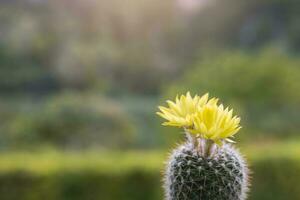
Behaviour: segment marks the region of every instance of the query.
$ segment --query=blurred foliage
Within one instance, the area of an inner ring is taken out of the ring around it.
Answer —
[[[160,125],[158,117],[156,117],[155,113],[157,110],[158,101],[156,96],[141,96],[130,95],[119,97],[115,100],[119,102],[123,107],[126,112],[126,114],[132,121],[135,127],[137,133],[135,139],[135,148],[144,149],[148,149],[161,148],[166,142],[163,134],[159,131]]]
[[[169,79],[163,71],[169,73],[173,71],[164,52],[156,52],[163,49],[164,44],[157,41],[163,41],[170,27],[175,26],[173,21],[174,13],[172,2],[168,1],[156,3],[148,0],[124,2],[116,1],[62,1],[58,0],[52,1],[34,1],[26,0],[21,3],[17,0],[9,2],[1,1],[0,18],[1,22],[0,49],[7,62],[3,63],[4,69],[10,68],[10,74],[16,75],[20,65],[31,66],[26,73],[31,74],[41,71],[51,75],[48,83],[56,87],[56,89],[67,88],[82,90],[93,88],[112,91],[116,93],[129,91],[149,94],[156,93],[160,83],[164,80]],[[19,82],[26,83],[30,80],[35,85],[39,85],[44,79],[37,80],[23,76],[16,77]],[[16,88],[9,85],[5,87],[12,93],[16,92]],[[8,51],[13,56],[6,56]],[[19,13],[17,15],[11,13]]]
[[[254,141],[259,134],[267,138],[298,134],[299,102],[299,61],[296,57],[299,52],[299,32],[297,24],[299,20],[298,3],[292,0],[282,1],[278,0],[248,1],[230,0],[211,2],[205,2],[190,10],[176,1],[130,0],[129,2],[111,1],[76,1],[58,0],[50,1],[14,0],[8,1],[2,0],[0,11],[0,98],[0,149],[23,148],[47,145],[63,148],[85,148],[96,146],[106,148],[158,148],[178,141],[175,134],[164,134],[160,132],[176,132],[176,130],[161,128],[155,115],[157,99],[162,96],[173,98],[174,94],[191,90],[198,93],[210,92],[234,107],[237,112],[242,115],[245,134],[240,134]],[[273,49],[259,50],[266,46],[277,47],[279,52]],[[74,96],[67,94],[71,90]],[[101,94],[100,99],[94,94]],[[231,52],[227,49],[237,49]]]
[[[181,80],[177,81],[167,89],[170,98],[173,98],[176,94],[185,93],[187,89],[195,93],[203,94],[208,92],[213,96],[217,96],[227,105],[231,105],[238,114],[242,115],[244,130],[241,132],[249,132],[246,137],[252,138],[258,135],[253,133],[260,133],[269,138],[279,136],[287,138],[287,135],[298,135],[300,126],[297,119],[300,119],[299,110],[300,96],[298,92],[300,89],[300,59],[279,52],[271,48],[258,52],[253,52],[233,51],[218,53],[201,57],[197,63],[191,69],[186,72]]]
[[[133,200],[137,199],[156,200],[162,199],[162,191],[159,171],[163,169],[163,162],[165,155],[158,152],[127,152],[103,153],[88,151],[90,152],[64,152],[47,151],[43,152],[28,152],[4,154],[0,154],[0,185],[1,199],[5,200],[18,199],[30,200],[39,199],[51,200],[80,199],[116,199]],[[255,151],[250,147],[244,148],[243,151],[249,159],[250,164],[253,171],[252,180],[252,190],[248,200],[281,200],[286,198],[297,199],[300,195],[298,188],[298,171],[300,170],[299,143],[295,142],[286,144],[265,144],[260,146],[256,146]]]
[[[94,88],[114,94],[129,93],[158,95],[160,86],[178,78],[184,70],[193,63],[199,54],[206,52],[209,47],[258,49],[269,44],[276,44],[289,52],[298,53],[300,48],[299,27],[299,2],[292,0],[282,1],[278,0],[248,1],[230,0],[211,2],[205,2],[197,9],[192,12],[186,11],[173,0],[160,1],[156,0],[131,0],[127,2],[122,2],[118,0],[104,1],[86,1],[76,0],[71,2],[66,0],[23,0],[2,0],[0,12],[0,75],[0,92],[10,94],[18,92],[38,94],[47,94],[66,88],[85,90]]]
[[[65,94],[67,95],[58,96],[50,98],[40,105],[35,105],[31,111],[19,111],[7,125],[6,134],[9,139],[10,145],[16,148],[25,147],[29,148],[41,146],[53,145],[62,148],[70,148],[76,149],[97,147],[122,148],[132,146],[135,135],[135,129],[128,116],[126,116],[121,106],[112,100],[101,96],[81,96],[73,94]]]
[[[166,147],[179,141],[178,129],[162,128],[155,114],[159,102],[191,89],[194,94],[209,92],[231,106],[242,118],[242,130],[238,137],[244,137],[243,141],[254,144],[246,150],[254,170],[253,189],[249,199],[279,200],[284,199],[299,199],[300,195],[297,186],[300,168],[298,143],[267,146],[268,142],[282,139],[299,140],[300,98],[300,61],[298,57],[300,50],[300,3],[295,0],[231,0],[199,1],[192,7],[184,0],[131,0],[127,1],[113,0],[108,1],[58,0],[0,0],[0,183],[0,192],[2,200],[79,199],[120,199],[125,200],[146,199],[162,199],[162,192],[159,172],[162,168],[163,155],[159,153],[109,153],[102,150],[154,149]],[[63,152],[38,152],[45,148],[67,150]],[[96,149],[94,153],[84,152],[88,150]]]
[[[33,149],[45,146],[56,147],[62,149],[84,149],[88,148],[121,149],[150,149],[162,147],[166,138],[158,131],[160,126],[158,119],[155,115],[157,103],[157,97],[149,96],[144,97],[140,96],[134,96],[110,97],[100,94],[96,95],[95,92],[77,93],[79,92],[70,91],[45,98],[34,99],[30,97],[19,96],[15,97],[3,98],[0,101],[0,150],[25,149]]]

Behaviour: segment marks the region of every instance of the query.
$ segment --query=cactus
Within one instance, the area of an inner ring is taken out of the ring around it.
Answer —
[[[167,165],[167,169],[165,175],[164,186],[166,193],[166,199],[169,200],[226,200],[244,200],[246,197],[246,193],[248,189],[247,184],[247,168],[244,161],[241,157],[237,150],[228,144],[224,144],[222,148],[215,146],[212,154],[207,157],[202,154],[198,149],[193,147],[189,141],[174,150]]]
[[[237,150],[233,147],[232,142],[228,137],[232,137],[240,129],[238,116],[232,117],[232,110],[224,109],[223,105],[217,105],[218,99],[214,98],[208,101],[208,94],[201,97],[195,96],[193,99],[188,92],[186,96],[182,95],[180,99],[177,97],[175,103],[168,100],[169,108],[159,107],[161,112],[157,113],[168,121],[164,125],[178,126],[184,128],[187,140],[185,143],[179,146],[172,152],[168,162],[164,178],[165,200],[246,200],[248,189],[248,168],[243,158]]]

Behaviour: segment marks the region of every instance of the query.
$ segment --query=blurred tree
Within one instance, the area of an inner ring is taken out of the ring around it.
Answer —
[[[132,0],[124,2],[119,0],[103,1],[86,1],[76,0],[71,2],[66,0],[40,1],[25,0],[23,1],[14,0],[10,1],[1,1],[0,18],[0,45],[2,50],[0,54],[0,68],[11,68],[8,73],[6,69],[0,72],[6,77],[19,73],[21,66],[29,70],[23,76],[16,76],[14,80],[17,84],[12,81],[0,81],[0,87],[12,93],[23,90],[24,85],[28,84],[30,78],[30,88],[37,85],[46,92],[68,88],[80,90],[88,90],[92,88],[101,89],[115,94],[124,93],[132,93],[157,95],[161,85],[177,79],[185,68],[195,62],[199,54],[212,47],[226,47],[259,48],[270,43],[279,43],[280,47],[299,52],[299,4],[293,0],[282,1],[278,0],[248,1],[230,0],[202,1],[191,11],[182,8],[182,3],[178,4],[172,0],[162,1],[154,0]]]
[[[282,136],[289,134],[297,134],[300,127],[298,122],[300,110],[299,104],[300,100],[299,89],[300,91],[300,60],[286,55],[271,48],[257,53],[235,51],[205,56],[184,74],[183,78],[167,89],[169,98],[177,94],[184,93],[190,89],[193,93],[202,94],[209,92],[213,96],[218,96],[227,103],[234,106],[242,116],[244,122],[247,130],[252,129],[253,132],[263,132],[272,134],[276,133]]]

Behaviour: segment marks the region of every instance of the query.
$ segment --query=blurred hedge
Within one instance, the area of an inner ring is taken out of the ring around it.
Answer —
[[[2,154],[0,157],[0,192],[2,200],[14,200],[18,199],[27,200],[71,200],[82,199],[93,200],[113,200],[117,199],[128,200],[162,200],[163,196],[161,186],[161,170],[163,166],[164,155],[158,152],[102,153],[92,152],[76,154],[77,153],[64,153],[52,152],[40,153],[18,153]],[[252,189],[250,195],[250,200],[267,200],[300,199],[300,193],[298,186],[298,181],[300,174],[300,151],[297,143],[284,145],[270,145],[254,146],[243,150],[250,160],[250,164],[253,171]]]

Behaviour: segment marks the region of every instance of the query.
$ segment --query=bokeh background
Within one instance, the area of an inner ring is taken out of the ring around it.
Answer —
[[[246,156],[252,169],[252,188],[248,200],[273,200],[300,199],[299,181],[300,174],[300,3],[296,0],[110,0],[0,0],[0,200],[162,200],[161,175],[169,150],[182,140],[182,133],[177,129],[161,127],[162,120],[155,115],[159,104],[189,90],[194,94],[209,93],[220,98],[222,102],[231,106],[242,119],[243,128],[237,136],[237,145]]]

